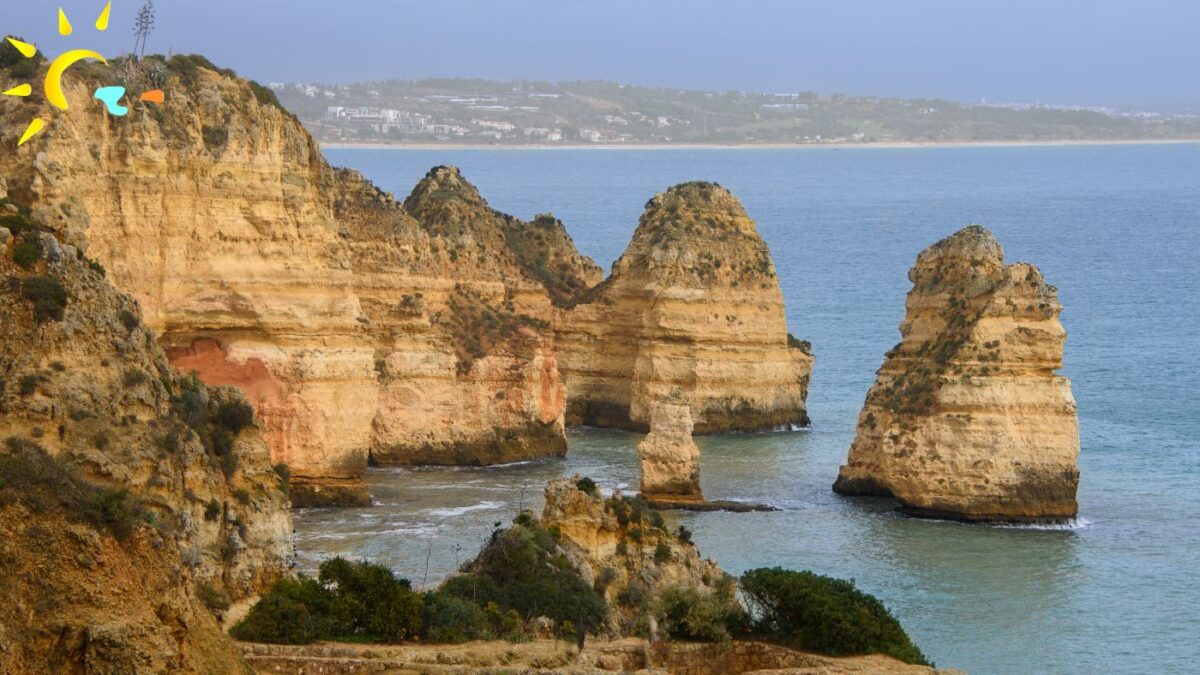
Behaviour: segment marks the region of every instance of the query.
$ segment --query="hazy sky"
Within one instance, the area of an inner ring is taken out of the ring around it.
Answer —
[[[725,0],[160,0],[149,51],[201,52],[217,63],[259,80],[344,82],[395,77],[458,76],[503,79],[608,79],[634,83],[692,88],[833,92],[998,101],[1148,105],[1200,104],[1200,0]],[[77,27],[69,43],[115,54],[132,48],[131,19],[143,0],[114,0],[112,28],[98,36],[92,25],[105,0],[0,0],[0,30],[20,34],[55,52],[67,43],[56,34],[56,7],[62,4]]]

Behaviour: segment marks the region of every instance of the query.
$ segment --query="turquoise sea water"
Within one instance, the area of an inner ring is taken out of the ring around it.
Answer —
[[[356,168],[401,199],[431,165],[457,164],[495,208],[526,218],[550,210],[563,219],[580,249],[607,268],[628,242],[647,198],[674,183],[694,179],[716,180],[742,199],[770,246],[780,273],[792,333],[812,341],[817,360],[808,401],[813,428],[800,432],[701,438],[703,488],[708,497],[766,501],[784,509],[777,513],[680,515],[703,551],[733,573],[768,564],[851,578],[884,600],[936,663],[977,673],[1193,672],[1200,657],[1200,408],[1200,266],[1200,145],[908,149],[686,150],[330,150],[332,163]],[[1060,290],[1068,338],[1064,374],[1072,378],[1081,426],[1081,522],[1073,528],[1045,529],[974,526],[899,518],[886,500],[846,499],[829,491],[852,438],[856,415],[885,351],[897,341],[910,264],[921,248],[974,221],[994,230],[1011,260],[1033,261]],[[484,469],[377,469],[368,476],[377,505],[368,509],[309,510],[296,514],[297,543],[304,569],[333,554],[372,558],[430,585],[475,552],[494,521],[508,521],[520,506],[540,507],[540,487],[551,477],[583,471],[606,487],[637,487],[636,435],[583,428],[570,433],[568,458]]]

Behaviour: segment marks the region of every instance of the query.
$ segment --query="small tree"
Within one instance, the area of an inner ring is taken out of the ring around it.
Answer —
[[[155,10],[153,0],[147,0],[144,5],[140,8],[135,17],[134,27],[135,41],[135,46],[133,52],[138,57],[144,56],[146,39],[153,29],[155,21]]]

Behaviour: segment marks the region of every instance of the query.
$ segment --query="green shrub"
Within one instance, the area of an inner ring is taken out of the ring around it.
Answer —
[[[0,505],[20,502],[35,514],[45,514],[56,508],[62,508],[69,519],[86,523],[99,530],[107,530],[119,539],[125,539],[134,532],[138,524],[147,520],[147,514],[141,503],[125,490],[101,487],[76,478],[72,472],[35,442],[17,437],[9,437],[5,442],[7,452],[0,453]]]
[[[212,521],[216,520],[220,515],[223,509],[221,503],[214,499],[208,502],[205,509],[204,516],[205,520]]]
[[[25,299],[33,303],[35,320],[40,323],[54,320],[58,321],[62,320],[68,300],[67,290],[58,279],[50,276],[35,276],[24,279],[22,292]]]
[[[659,542],[656,547],[654,557],[655,562],[662,563],[670,559],[671,551],[670,547],[664,542]]]
[[[319,639],[333,639],[393,643],[419,636],[424,616],[424,598],[413,592],[408,580],[396,578],[388,568],[364,562],[353,563],[340,558],[325,561],[320,567],[318,579],[280,580],[271,589],[230,632],[234,637],[244,640],[292,644],[302,644]]]
[[[799,572],[773,568],[761,568],[746,572],[741,579],[740,587],[755,614],[755,628],[780,643],[801,649],[836,656],[882,653],[908,663],[929,665],[924,656],[912,642],[898,622],[879,600],[856,589],[853,582],[826,577],[809,572]]]
[[[252,425],[254,421],[254,409],[249,403],[240,399],[223,401],[218,406],[214,416],[214,421],[218,424],[229,430],[232,434],[237,435],[245,428]]]
[[[119,315],[119,318],[122,324],[128,333],[139,325],[139,319],[134,313],[127,309],[122,309]]]
[[[29,396],[36,392],[40,380],[39,376],[30,374],[22,376],[18,381],[18,391],[21,396]]]
[[[437,643],[460,643],[474,640],[491,639],[495,637],[491,624],[485,611],[478,604],[454,595],[439,591],[435,593],[426,593],[424,597],[424,610],[422,634],[427,641]]]
[[[526,519],[505,530],[498,530],[473,563],[467,565],[472,573],[491,578],[500,589],[500,597],[497,604],[507,609],[512,609],[525,619],[546,615],[557,624],[568,620],[588,632],[599,626],[605,616],[605,604],[597,592],[585,582],[565,554],[560,551],[551,532]]]
[[[598,489],[596,483],[588,477],[584,476],[579,479],[576,483],[576,487],[580,490],[588,494],[593,496],[598,494]]]
[[[135,368],[131,368],[124,373],[122,380],[123,385],[127,388],[133,388],[144,384],[149,380],[149,376],[144,371]]]
[[[733,635],[744,630],[748,619],[744,609],[735,599],[730,585],[709,594],[692,587],[674,586],[663,589],[653,600],[652,609],[664,630],[673,638],[709,642],[729,642]]]
[[[214,151],[224,148],[228,142],[229,136],[229,131],[227,127],[214,127],[206,125],[202,127],[202,139],[206,148],[210,151]]]
[[[42,248],[40,242],[34,238],[24,238],[14,247],[13,254],[13,259],[16,264],[22,268],[27,270],[31,269],[42,256]]]
[[[692,531],[680,524],[677,531],[677,537],[680,542],[687,545],[693,545],[692,535]]]
[[[332,633],[329,619],[321,611],[328,603],[320,587],[315,580],[302,578],[297,580],[282,579],[275,583],[272,587],[229,632],[237,640],[282,644],[308,644]]]
[[[281,481],[281,490],[286,494],[290,494],[290,480],[291,476],[288,464],[282,462],[274,465],[273,468],[276,473],[279,477]]]
[[[224,591],[216,588],[209,584],[205,583],[200,585],[197,590],[198,597],[207,608],[214,611],[223,611],[228,610],[231,605],[231,600],[228,594]]]
[[[251,498],[249,493],[246,489],[242,488],[234,489],[233,495],[240,503],[244,505],[249,503]]]

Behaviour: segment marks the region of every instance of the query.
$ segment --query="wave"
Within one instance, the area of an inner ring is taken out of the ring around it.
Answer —
[[[1070,531],[1086,529],[1092,525],[1092,521],[1082,517],[1078,517],[1062,523],[1026,524],[997,524],[996,527],[1012,529],[1044,530],[1045,531]]]
[[[494,510],[504,506],[502,502],[484,501],[472,505],[459,507],[426,509],[420,513],[431,515],[437,517],[454,517],[463,515],[470,512],[486,510]]]
[[[306,534],[297,533],[295,537],[297,541],[334,541],[358,537],[374,537],[384,535],[406,535],[431,536],[439,533],[440,527],[432,524],[426,524],[389,528],[378,528],[367,530],[343,530],[325,531]]]

